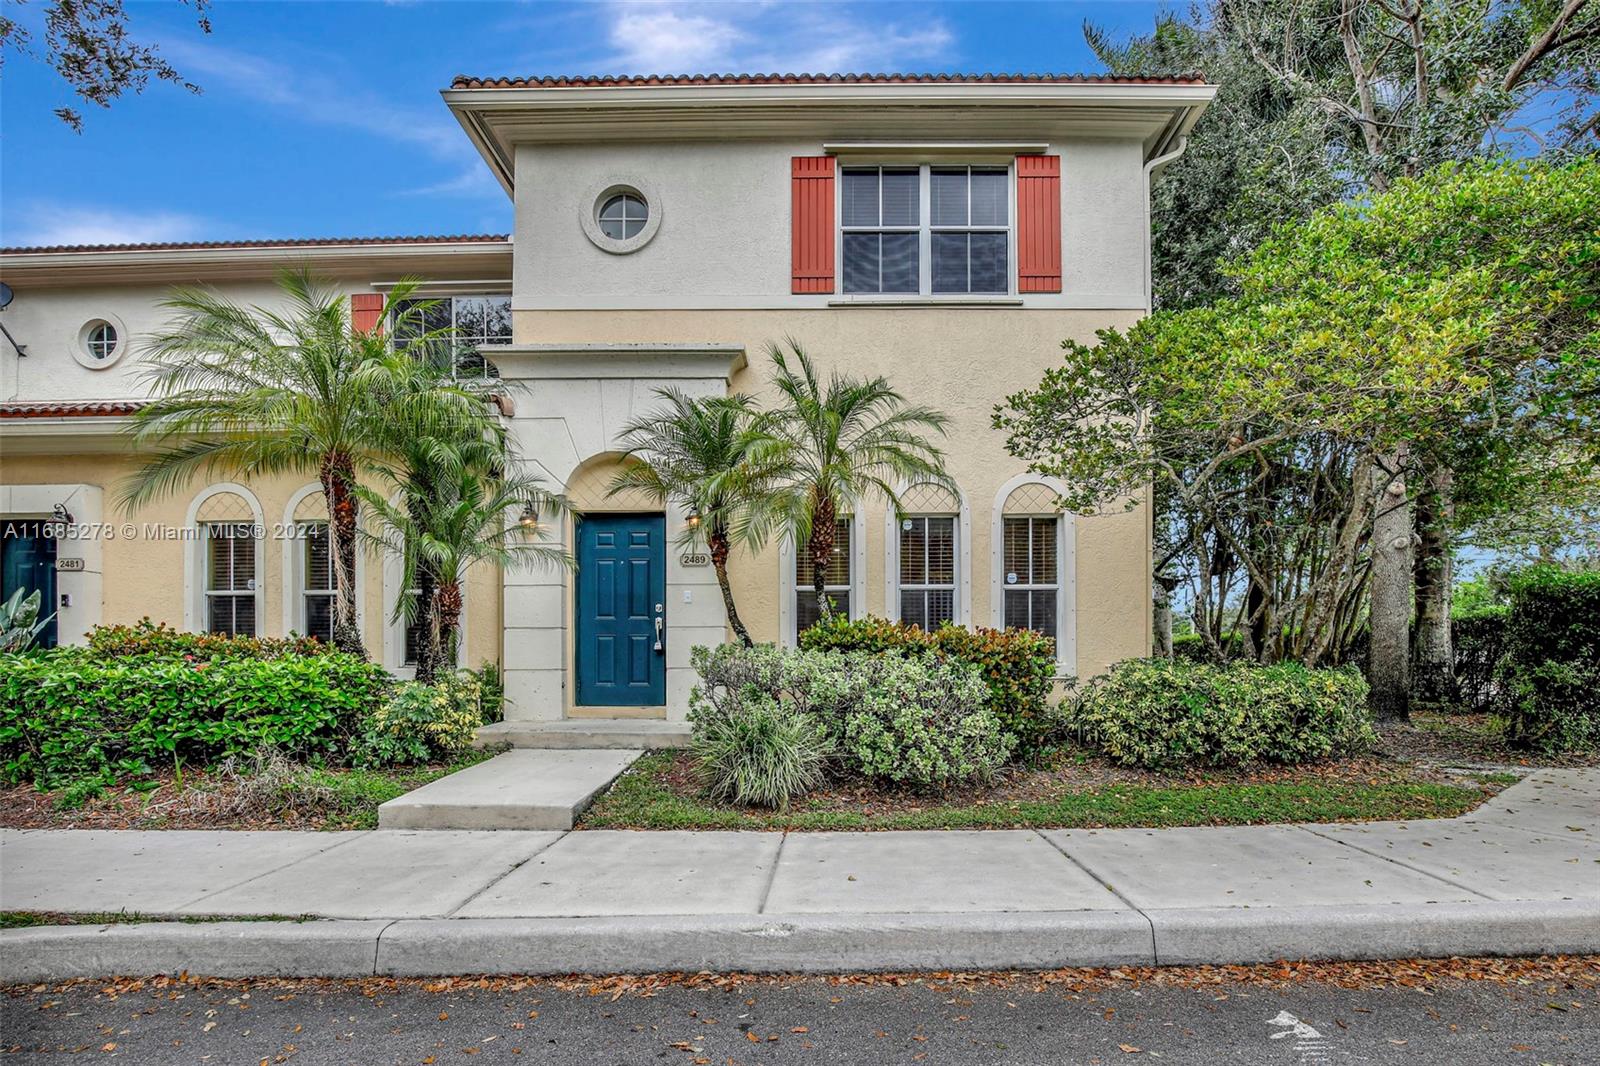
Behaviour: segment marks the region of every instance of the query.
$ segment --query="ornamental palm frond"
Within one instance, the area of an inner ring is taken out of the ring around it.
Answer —
[[[398,350],[380,331],[355,328],[345,299],[316,282],[305,271],[283,271],[278,278],[279,308],[235,304],[209,288],[177,287],[161,305],[172,317],[146,344],[145,357],[152,401],[134,417],[133,444],[147,459],[122,488],[123,504],[130,507],[178,490],[197,474],[225,472],[244,479],[296,473],[317,477],[327,504],[335,597],[334,644],[342,649],[364,655],[356,614],[355,564],[357,513],[355,487],[360,476],[382,456],[383,431],[395,400],[409,394],[414,363],[409,344]],[[407,279],[390,291],[385,312],[411,296],[417,283]],[[438,338],[419,334],[412,343],[432,348]]]
[[[774,528],[782,531],[809,561],[820,616],[826,620],[833,608],[825,592],[826,570],[834,551],[837,516],[880,498],[900,513],[899,485],[923,482],[956,489],[945,470],[943,453],[929,441],[927,433],[944,434],[949,416],[926,406],[909,405],[884,377],[864,378],[832,372],[824,382],[810,357],[792,337],[783,345],[767,345],[782,406],[760,418],[754,432],[762,439],[752,447],[752,462],[769,472],[778,488],[766,496],[766,505],[752,511],[742,535],[759,538]]]
[[[680,544],[691,545],[703,534],[720,587],[729,624],[740,641],[748,647],[753,642],[736,609],[727,570],[732,544],[739,538],[751,548],[759,548],[762,541],[760,525],[745,520],[750,511],[768,507],[775,465],[755,463],[753,456],[763,438],[753,430],[754,412],[748,398],[741,396],[696,398],[676,388],[657,389],[662,407],[624,427],[621,439],[627,449],[625,465],[612,482],[610,494],[641,488],[663,501],[672,500],[690,512],[691,523],[680,536]]]

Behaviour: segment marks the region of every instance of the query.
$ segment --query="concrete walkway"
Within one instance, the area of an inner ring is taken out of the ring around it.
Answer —
[[[688,971],[1040,968],[1074,965],[1229,963],[1278,959],[1600,952],[1600,771],[1541,771],[1463,818],[1436,821],[1188,829],[843,833],[383,831],[368,833],[6,831],[0,838],[0,909],[180,916],[314,915],[327,921],[126,924],[22,929],[0,933],[0,968],[6,982],[185,970],[219,976]]]

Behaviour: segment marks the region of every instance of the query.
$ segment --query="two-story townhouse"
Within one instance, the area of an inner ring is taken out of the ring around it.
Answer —
[[[280,264],[305,262],[345,288],[357,315],[370,314],[385,285],[408,273],[427,277],[505,380],[521,385],[507,416],[522,456],[572,503],[557,532],[579,561],[575,574],[533,570],[482,574],[469,586],[464,661],[499,660],[511,702],[503,734],[524,743],[556,743],[618,732],[680,734],[692,680],[689,649],[727,637],[713,571],[676,542],[690,516],[648,498],[608,495],[624,423],[649,411],[663,385],[706,396],[738,391],[771,402],[766,345],[792,336],[828,371],[885,376],[911,401],[940,408],[952,418],[944,449],[959,492],[906,485],[901,517],[876,503],[843,517],[828,584],[850,615],[1035,628],[1056,637],[1061,674],[1087,675],[1150,648],[1149,507],[1084,519],[1055,510],[1056,487],[1007,454],[989,419],[995,404],[1060,359],[1060,340],[1134,322],[1149,309],[1149,189],[1215,91],[1199,79],[890,75],[457,80],[443,97],[515,205],[512,237],[122,249],[12,249],[0,254],[0,273],[18,294],[2,320],[28,354],[6,351],[0,405],[0,517],[48,517],[59,505],[78,521],[123,521],[107,501],[134,461],[116,429],[138,397],[138,335],[152,325],[164,285],[198,281],[246,297]],[[116,539],[57,546],[7,544],[6,588],[53,564],[62,640],[97,622],[155,616],[196,629],[219,625],[271,634],[325,625],[316,538],[270,535],[325,519],[308,485],[201,485],[128,518],[190,532],[180,540]],[[735,598],[756,639],[791,643],[815,612],[793,546],[782,541],[732,560]],[[363,579],[367,644],[403,670],[408,639],[390,619],[402,589],[393,562],[368,559]],[[237,544],[233,532],[261,524],[269,537]]]

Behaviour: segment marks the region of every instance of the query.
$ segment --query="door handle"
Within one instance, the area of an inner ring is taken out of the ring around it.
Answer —
[[[658,614],[654,619],[655,638],[654,651],[659,653],[664,650],[663,635],[664,620],[662,616]]]

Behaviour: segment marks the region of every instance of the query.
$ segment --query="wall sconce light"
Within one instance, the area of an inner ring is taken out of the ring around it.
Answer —
[[[520,526],[529,534],[538,531],[539,523],[536,510],[532,501],[527,501],[524,506],[519,521]]]
[[[56,524],[69,525],[74,524],[75,518],[63,503],[56,503],[52,509],[52,515]]]
[[[701,515],[696,512],[691,512],[686,519],[687,526],[692,530],[696,530],[700,527],[702,520]]]

